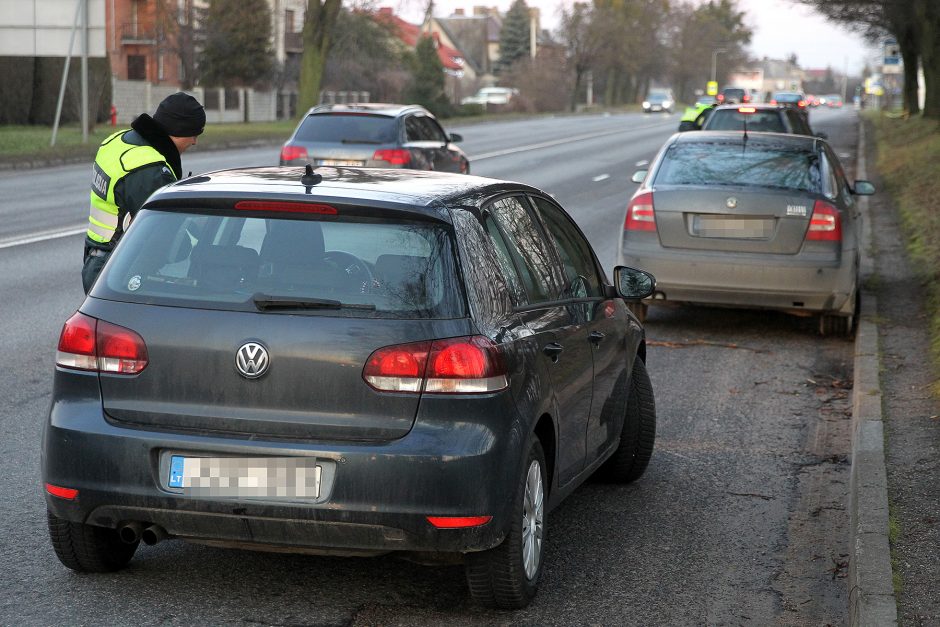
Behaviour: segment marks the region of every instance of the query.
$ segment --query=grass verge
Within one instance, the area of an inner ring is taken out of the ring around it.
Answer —
[[[931,340],[931,354],[935,376],[932,390],[935,396],[940,396],[940,381],[935,377],[940,371],[940,281],[940,123],[920,118],[905,119],[870,113],[868,118],[874,125],[878,151],[877,168],[887,190],[891,193],[900,213],[903,237],[921,286],[927,291]]]
[[[74,124],[60,127],[57,134],[56,145],[50,146],[52,128],[44,126],[22,126],[16,125],[0,126],[0,163],[13,164],[20,163],[27,164],[39,161],[52,163],[78,161],[87,159],[90,164],[100,142],[116,130],[130,127],[122,124],[116,128],[99,124],[89,136],[87,143],[83,143],[80,125]],[[255,143],[281,143],[289,137],[296,125],[294,119],[274,122],[242,124],[209,124],[199,139],[196,147],[210,150],[225,147]]]

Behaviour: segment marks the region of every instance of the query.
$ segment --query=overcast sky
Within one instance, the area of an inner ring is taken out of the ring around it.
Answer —
[[[850,74],[858,74],[875,53],[862,37],[849,31],[839,24],[828,21],[811,8],[793,0],[737,0],[739,8],[746,14],[746,21],[754,33],[750,48],[755,57],[785,58],[795,52],[801,66],[806,69],[831,67],[839,72],[847,68]],[[505,12],[513,0],[434,0],[435,15],[448,16],[459,8],[472,15],[473,5],[495,6]],[[428,0],[378,0],[379,6],[392,6],[405,20],[420,22]],[[575,0],[527,0],[527,5],[541,8],[543,28],[555,29],[559,20],[559,5],[571,6]]]

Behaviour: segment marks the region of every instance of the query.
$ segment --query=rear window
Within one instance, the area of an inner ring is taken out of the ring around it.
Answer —
[[[360,317],[441,318],[464,317],[466,309],[458,278],[451,234],[444,225],[420,222],[381,222],[351,219],[310,220],[214,215],[149,210],[139,213],[92,292],[94,297],[165,305],[249,311],[258,311],[253,298],[260,294],[276,298],[338,300],[344,307],[313,311]]]
[[[818,159],[815,154],[781,145],[776,146],[751,142],[745,143],[742,139],[741,143],[725,143],[703,142],[673,144],[668,150],[655,176],[654,185],[707,185],[758,186],[816,192],[821,189]]]
[[[786,132],[786,128],[777,111],[758,111],[754,113],[742,113],[736,110],[715,110],[704,127],[704,130],[725,130],[736,131],[743,130],[746,122],[748,130],[758,132]]]
[[[773,99],[778,102],[785,103],[798,103],[801,99],[800,95],[795,93],[788,93],[783,92],[774,94]]]
[[[294,141],[355,144],[359,143],[378,144],[396,143],[398,139],[396,118],[381,115],[324,113],[309,115],[303,120],[294,137]]]

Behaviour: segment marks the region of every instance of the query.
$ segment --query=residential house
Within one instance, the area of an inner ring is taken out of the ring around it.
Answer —
[[[198,10],[207,8],[208,0],[107,0],[105,4],[107,45],[112,71],[113,102],[120,123],[127,124],[140,112],[151,112],[164,97],[179,90],[188,82],[183,57],[196,54],[195,43],[186,44],[179,41],[178,34],[188,28],[198,30],[198,24],[192,24]],[[208,122],[239,121],[260,121],[292,116],[297,90],[296,83],[275,84],[271,90],[237,89],[226,90],[199,86],[188,89],[206,106]],[[302,52],[302,32],[306,0],[268,0],[271,9],[272,31],[272,47],[280,67],[297,60]]]
[[[415,48],[420,38],[428,35],[433,38],[437,52],[445,73],[445,90],[452,102],[458,102],[467,89],[463,86],[467,83],[476,86],[477,70],[473,65],[468,64],[464,53],[456,46],[448,34],[436,25],[436,19],[432,19],[429,24],[423,26],[410,23],[395,15],[391,8],[383,7],[375,14],[377,19],[390,26],[403,46],[411,49]]]

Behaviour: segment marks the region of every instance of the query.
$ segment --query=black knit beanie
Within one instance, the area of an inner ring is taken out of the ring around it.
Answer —
[[[192,96],[182,92],[178,92],[165,98],[159,105],[152,119],[170,136],[179,137],[194,137],[199,135],[203,132],[206,120],[206,115],[203,106]]]

